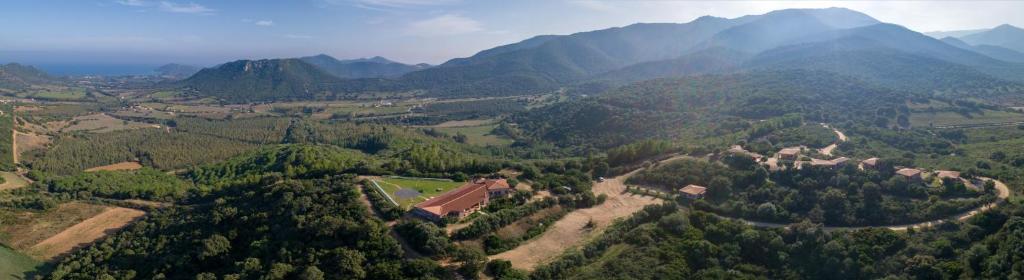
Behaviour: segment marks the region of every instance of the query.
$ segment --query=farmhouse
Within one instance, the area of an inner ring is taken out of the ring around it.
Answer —
[[[679,190],[680,193],[687,198],[694,199],[699,199],[703,198],[706,192],[706,187],[691,184],[684,187]]]
[[[794,147],[790,148],[785,148],[781,150],[777,153],[779,158],[781,159],[790,160],[796,160],[800,154],[801,150],[801,149],[797,147]]]
[[[879,158],[875,157],[867,159],[861,161],[861,167],[864,169],[870,169],[877,170],[879,166]]]
[[[747,156],[751,158],[756,162],[761,162],[764,157],[760,154],[748,151],[741,146],[739,145],[732,145],[728,151],[729,152],[733,154],[739,155],[743,155]]]
[[[414,206],[412,213],[429,220],[438,221],[446,217],[453,217],[459,219],[463,218],[487,205],[491,197],[498,197],[506,195],[512,191],[506,179],[477,179],[471,182],[445,193],[418,204]]]
[[[914,182],[918,182],[922,181],[922,171],[918,169],[914,168],[903,168],[896,171],[897,174],[904,177],[908,179],[908,181]]]

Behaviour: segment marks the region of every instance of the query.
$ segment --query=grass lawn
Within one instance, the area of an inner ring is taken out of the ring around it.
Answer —
[[[399,203],[401,207],[408,209],[413,205],[453,189],[464,184],[464,182],[453,182],[437,180],[419,179],[393,178],[382,178],[376,181],[395,201]],[[411,189],[420,193],[419,196],[411,198],[401,198],[395,194],[402,189]]]
[[[911,114],[910,121],[912,126],[921,127],[951,125],[958,125],[979,124],[1024,121],[1024,114],[1001,111],[984,110],[982,114],[972,114],[968,117],[955,112],[914,113]]]
[[[513,140],[503,137],[491,134],[491,133],[497,125],[495,124],[489,124],[491,125],[456,127],[450,127],[434,128],[437,130],[453,136],[459,133],[461,133],[467,136],[467,143],[473,145],[488,146],[486,145],[498,146],[509,145],[513,143]]]
[[[41,262],[36,261],[25,255],[4,246],[0,246],[0,278],[5,279],[25,279],[23,278],[26,273],[35,271],[41,264]]]

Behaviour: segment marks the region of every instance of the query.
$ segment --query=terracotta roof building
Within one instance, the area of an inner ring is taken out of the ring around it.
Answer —
[[[918,181],[922,180],[922,172],[920,169],[912,168],[904,168],[897,170],[895,173],[906,178],[909,180],[914,181]]]
[[[415,205],[412,212],[416,215],[435,221],[438,221],[446,217],[455,217],[460,219],[484,207],[488,204],[491,197],[503,196],[512,191],[506,179],[478,179],[445,193]]]
[[[792,147],[794,148],[786,148],[782,149],[777,153],[779,157],[779,158],[784,159],[793,160],[797,159],[800,154],[801,150],[801,149],[797,147]]]
[[[866,159],[862,161],[861,162],[862,168],[865,169],[877,169],[878,167],[879,162],[880,158],[874,157],[872,158]]]
[[[692,199],[698,199],[703,198],[706,193],[706,187],[690,184],[680,189],[679,192],[686,197]]]

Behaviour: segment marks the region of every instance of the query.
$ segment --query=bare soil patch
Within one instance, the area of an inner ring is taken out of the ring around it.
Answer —
[[[566,249],[577,246],[586,240],[598,235],[616,219],[628,216],[648,205],[660,203],[660,199],[649,197],[633,195],[625,192],[625,179],[632,173],[596,184],[593,188],[596,195],[605,194],[609,196],[605,203],[590,208],[573,211],[551,226],[544,234],[525,243],[514,249],[492,256],[491,259],[501,259],[510,260],[515,268],[529,270],[562,254]],[[585,225],[592,220],[597,225],[592,229],[585,229]]]
[[[139,162],[131,161],[125,161],[127,162],[122,162],[108,165],[95,167],[91,168],[85,170],[85,172],[106,171],[131,170],[137,170],[143,167]]]
[[[43,149],[52,142],[51,137],[47,135],[43,135],[32,133],[15,132],[15,151],[18,155],[34,150]]]
[[[113,233],[144,215],[145,212],[134,209],[117,207],[115,208],[110,208],[96,216],[92,217],[40,242],[29,249],[29,255],[40,259],[49,260],[82,246],[87,245],[109,234]]]

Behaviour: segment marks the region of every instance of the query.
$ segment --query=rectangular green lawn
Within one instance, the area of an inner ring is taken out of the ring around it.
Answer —
[[[24,275],[27,273],[35,271],[41,264],[41,263],[25,255],[4,246],[0,246],[0,279],[23,279]]]
[[[400,206],[407,209],[416,204],[458,187],[464,184],[464,182],[454,182],[438,180],[398,178],[383,178],[376,181],[393,199],[400,204]],[[402,189],[410,189],[418,191],[420,193],[419,197],[406,199],[400,198],[395,193]]]

